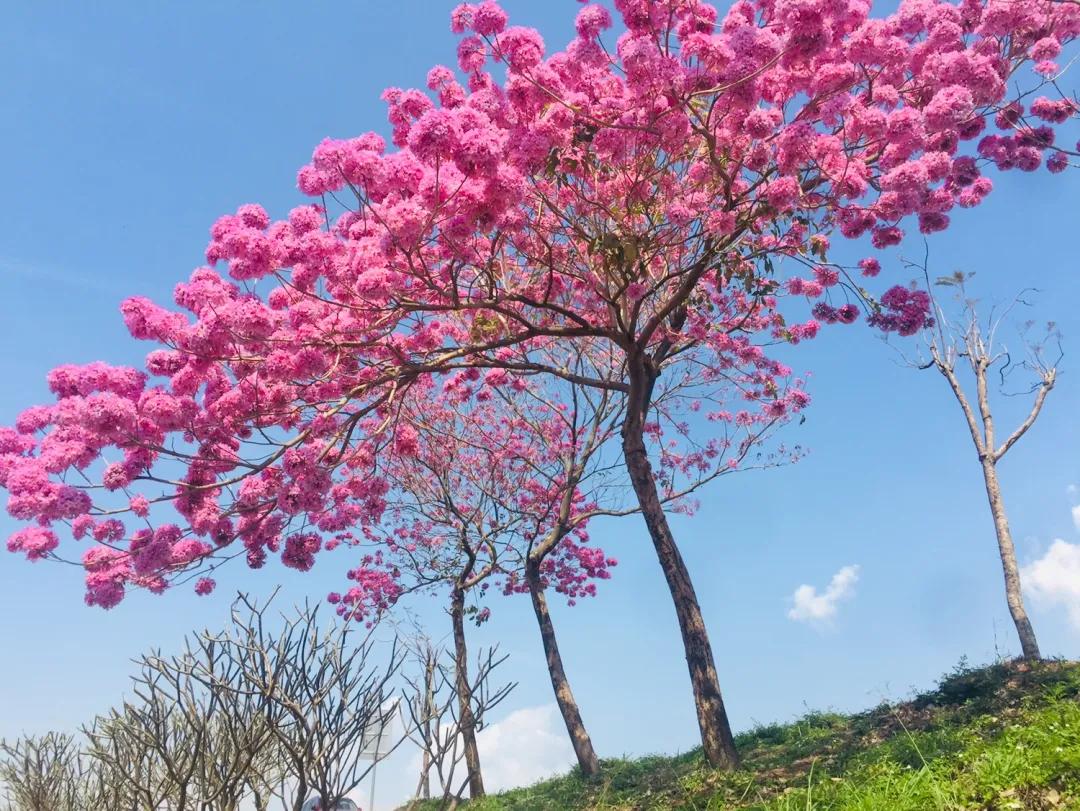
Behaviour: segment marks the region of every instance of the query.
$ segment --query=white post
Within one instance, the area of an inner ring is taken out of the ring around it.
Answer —
[[[378,760],[376,759],[372,767],[370,792],[369,795],[369,804],[368,811],[374,811],[376,781],[376,773]],[[377,748],[376,750],[376,757],[377,755]]]
[[[367,811],[374,811],[375,805],[376,777],[377,767],[380,756],[381,741],[387,727],[392,721],[393,714],[396,710],[396,701],[393,708],[389,716],[382,718],[377,730],[372,758],[371,782],[369,794],[369,806]]]

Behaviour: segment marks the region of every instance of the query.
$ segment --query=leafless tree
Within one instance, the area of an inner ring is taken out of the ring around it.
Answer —
[[[411,666],[403,674],[406,685],[402,692],[401,708],[408,738],[421,750],[422,762],[418,783],[410,808],[420,800],[430,798],[432,774],[439,785],[442,809],[456,808],[469,784],[469,769],[459,770],[466,755],[462,732],[463,723],[458,685],[461,671],[455,650],[444,650],[422,633],[418,633],[406,641],[407,658]],[[484,729],[486,716],[512,692],[517,683],[493,685],[492,674],[506,659],[493,647],[480,652],[467,689],[469,697],[469,721],[477,731]]]
[[[53,732],[38,737],[26,736],[12,743],[0,742],[0,780],[4,785],[5,811],[85,811],[89,809],[138,809],[142,807],[125,782],[115,773],[88,754],[77,736]]]
[[[1007,603],[1020,640],[1023,658],[1034,660],[1040,658],[1039,646],[1024,604],[1015,550],[998,475],[998,465],[1008,452],[1034,426],[1055,383],[1063,354],[1058,329],[1052,321],[1039,336],[1032,321],[1015,323],[1018,310],[1029,305],[1025,290],[1004,307],[990,307],[988,313],[980,316],[978,301],[968,297],[966,286],[972,274],[959,273],[937,279],[936,286],[954,290],[957,306],[950,308],[935,300],[936,322],[928,332],[928,358],[922,358],[919,367],[936,369],[946,381],[962,413],[976,451],[994,526],[1004,577]],[[1005,396],[1026,397],[1031,399],[1025,415],[1010,433],[1000,432],[994,418],[993,389]],[[1010,349],[1002,332],[1015,325],[1017,340]]]
[[[372,744],[375,736],[384,735],[396,710],[394,679],[403,661],[396,639],[389,646],[382,665],[375,664],[377,643],[373,632],[357,638],[354,624],[337,622],[323,623],[317,606],[305,605],[284,618],[280,630],[269,630],[265,619],[270,602],[259,604],[242,594],[233,605],[231,624],[224,633],[203,635],[202,645],[214,645],[229,662],[227,678],[205,664],[192,668],[191,675],[212,691],[257,699],[271,746],[285,767],[273,787],[265,777],[255,780],[278,796],[286,808],[298,811],[312,792],[329,808],[358,786],[377,762],[395,750],[405,739],[404,734],[381,741],[373,757]]]
[[[394,733],[389,722],[401,703],[397,678],[404,657],[396,637],[383,652],[373,632],[359,634],[356,625],[341,621],[322,622],[318,607],[302,606],[278,623],[267,624],[269,601],[259,604],[242,594],[234,604],[229,628],[219,634],[206,631],[188,637],[182,654],[167,657],[157,650],[140,658],[132,689],[123,703],[83,728],[84,739],[55,733],[0,744],[0,780],[5,784],[8,804],[18,811],[163,811],[236,811],[247,801],[260,811],[273,807],[299,811],[312,793],[329,809],[357,787],[378,762],[408,739],[406,730]],[[494,705],[484,685],[491,661],[477,675],[477,712]],[[448,671],[439,666],[437,671],[445,681]]]
[[[242,687],[243,672],[238,664],[212,636],[204,633],[187,638],[185,651],[180,656],[164,657],[158,652],[140,658],[140,673],[134,677],[136,695],[143,703],[134,707],[135,731],[158,754],[177,787],[178,807],[209,811],[236,811],[245,794],[252,793],[257,807],[265,807],[266,790],[259,791],[257,785],[276,781],[278,769],[265,755],[273,739],[264,714],[269,699],[252,690],[221,688],[226,684]],[[168,717],[168,726],[159,722]]]
[[[427,636],[418,633],[407,645],[406,657],[409,664],[417,666],[418,675],[410,676],[407,672],[404,677],[409,687],[403,691],[403,707],[412,722],[412,728],[416,731],[409,737],[423,752],[419,780],[413,799],[431,799],[431,770],[434,764],[430,742],[438,739],[439,718],[436,713],[436,698],[439,684],[437,680],[440,652]]]
[[[204,637],[196,637],[181,656],[165,657],[156,651],[138,659],[139,671],[133,678],[133,692],[120,708],[111,711],[86,730],[89,756],[98,764],[106,785],[121,784],[129,798],[123,803],[135,808],[157,809],[163,806],[176,811],[237,811],[245,794],[251,793],[251,771],[261,750],[272,739],[260,713],[259,697],[244,691],[214,689],[191,675],[194,669],[213,674],[220,683],[236,682],[240,672],[219,647]]]
[[[78,741],[72,736],[50,731],[42,736],[24,736],[12,742],[0,741],[0,779],[6,786],[8,803],[21,811],[81,811],[83,767],[80,761]]]
[[[165,765],[154,748],[146,745],[146,737],[139,730],[142,721],[128,712],[130,705],[126,703],[123,709],[113,709],[82,729],[86,738],[86,756],[95,763],[104,784],[111,787],[122,804],[117,807],[137,811],[155,811],[173,804],[175,797],[175,786]]]
[[[88,756],[84,748],[80,755],[81,780],[79,792],[81,799],[79,809],[123,809],[123,811],[138,809],[138,805],[124,781],[112,770],[104,767],[102,763]]]

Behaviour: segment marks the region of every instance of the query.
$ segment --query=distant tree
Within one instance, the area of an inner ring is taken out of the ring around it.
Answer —
[[[545,619],[543,640],[556,696],[584,774],[595,775],[600,767],[566,679],[542,592],[550,584],[570,600],[596,592],[593,579],[606,577],[608,566],[615,563],[600,549],[583,544],[585,524],[596,506],[583,502],[580,486],[593,453],[611,436],[610,410],[596,412],[597,426],[575,425],[579,411],[541,398],[539,389],[522,385],[479,402],[463,397],[455,386],[441,390],[417,384],[397,407],[399,441],[384,453],[382,472],[391,488],[382,523],[366,531],[366,540],[379,543],[398,576],[399,590],[429,589],[447,592],[458,672],[457,687],[465,760],[471,773],[470,797],[482,797],[483,785],[469,695],[469,659],[465,631],[467,618],[481,625],[492,612],[484,597],[494,590],[536,592]],[[366,612],[385,590],[368,563],[349,574],[358,583],[339,599],[344,612]],[[552,536],[531,559],[532,578],[521,571],[534,543],[547,534]],[[560,524],[553,510],[565,501],[566,514]],[[583,441],[590,449],[583,459],[577,458]]]
[[[372,631],[357,638],[357,625],[337,620],[323,622],[317,607],[304,606],[287,615],[280,626],[265,623],[270,600],[260,604],[243,595],[234,603],[231,626],[219,634],[205,631],[189,636],[182,653],[168,657],[157,651],[141,656],[127,700],[83,728],[83,737],[54,733],[0,742],[0,783],[10,811],[234,811],[241,809],[299,811],[313,793],[328,808],[355,789],[377,764],[409,739],[418,745],[438,777],[445,807],[456,804],[466,784],[454,770],[461,759],[461,724],[453,655],[444,660],[443,651],[415,646],[422,674],[400,671],[405,658],[395,635],[375,665],[377,642]],[[514,684],[493,687],[490,674],[506,659],[490,648],[479,655],[469,690],[472,714],[478,723],[512,691]],[[403,730],[391,728],[391,719],[400,713]]]
[[[397,709],[395,680],[403,660],[396,638],[388,645],[382,666],[375,663],[377,642],[373,632],[358,636],[356,626],[344,621],[324,622],[317,606],[304,605],[283,616],[279,630],[267,628],[265,616],[271,601],[260,604],[243,594],[234,602],[230,626],[222,633],[204,633],[199,646],[212,649],[229,664],[222,667],[196,662],[189,675],[213,692],[234,696],[238,701],[252,695],[257,701],[269,745],[282,762],[279,780],[273,790],[289,811],[299,811],[313,792],[326,808],[347,797],[380,761],[405,741],[404,733],[391,736],[388,726]],[[372,742],[380,735],[386,735],[374,752]]]
[[[88,776],[80,759],[78,739],[62,733],[50,732],[40,736],[25,736],[12,741],[0,741],[0,780],[5,786],[8,801],[18,811],[83,811],[85,795],[84,781]]]
[[[185,796],[191,798],[190,808],[200,811],[235,811],[245,796],[251,796],[258,811],[266,808],[269,792],[259,787],[278,782],[282,766],[272,765],[267,756],[276,754],[267,716],[269,699],[258,691],[241,689],[243,674],[234,656],[210,634],[189,635],[182,655],[165,657],[158,651],[140,658],[140,670],[133,678],[135,695],[142,703],[134,705],[128,715],[136,724],[134,731],[169,766],[170,774],[186,783]]]
[[[410,741],[421,750],[421,770],[410,808],[422,799],[430,799],[432,776],[437,781],[441,808],[455,808],[471,781],[471,770],[466,762],[464,778],[459,768],[466,755],[462,734],[463,724],[459,694],[460,669],[455,649],[447,650],[435,644],[421,631],[405,641],[409,665],[405,669],[405,687],[402,692],[402,716]],[[491,675],[508,657],[498,655],[496,647],[478,651],[468,687],[470,702],[469,723],[478,729],[483,727],[487,714],[497,707],[516,687],[516,683],[494,684]]]
[[[966,285],[972,274],[959,273],[937,279],[937,286],[955,290],[956,308],[935,301],[936,320],[927,327],[929,359],[919,366],[936,369],[942,376],[962,413],[977,456],[993,522],[1004,578],[1007,604],[1019,638],[1024,659],[1039,660],[1040,649],[1024,603],[1015,549],[998,474],[998,464],[1035,424],[1055,383],[1062,355],[1060,335],[1054,322],[1046,324],[1044,334],[1033,337],[1034,322],[1020,324],[1012,349],[1000,335],[1021,306],[1028,306],[1023,293],[1003,308],[990,307],[987,313],[979,314],[980,301],[968,297]],[[1028,413],[1011,432],[1002,431],[995,421],[992,391],[996,389],[1003,395],[1030,397]]]
[[[144,720],[138,717],[128,703],[123,708],[110,710],[83,728],[87,742],[86,755],[95,762],[106,783],[116,787],[116,792],[124,807],[144,811],[157,811],[161,808],[167,808],[177,800],[176,779],[160,756],[161,750],[176,739],[171,731],[165,734],[165,740],[151,746],[140,728]]]
[[[387,449],[382,460],[382,473],[391,487],[382,521],[365,532],[367,540],[381,545],[379,551],[365,556],[360,566],[348,573],[357,584],[340,597],[339,607],[346,616],[364,618],[387,593],[424,590],[446,594],[453,641],[452,652],[459,727],[470,797],[477,800],[485,794],[477,737],[480,722],[474,717],[466,627],[469,620],[482,620],[479,598],[503,568],[507,551],[503,534],[520,519],[520,514],[494,510],[489,494],[503,485],[507,471],[497,448],[470,447],[462,442],[459,429],[463,415],[430,392],[417,395],[398,407],[399,427],[393,449]],[[393,573],[393,585],[386,586],[377,565]]]

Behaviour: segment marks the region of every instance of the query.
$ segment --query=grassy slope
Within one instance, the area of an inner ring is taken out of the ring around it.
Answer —
[[[705,768],[698,750],[679,756],[604,761],[604,776],[596,782],[584,781],[575,773],[464,805],[470,811],[502,811],[531,809],[742,809],[760,811],[925,811],[948,809],[1080,811],[1080,663],[1048,662],[1034,666],[1005,662],[978,670],[961,667],[943,679],[937,689],[905,703],[881,706],[859,714],[812,713],[792,724],[763,726],[737,736],[745,770],[732,775]]]

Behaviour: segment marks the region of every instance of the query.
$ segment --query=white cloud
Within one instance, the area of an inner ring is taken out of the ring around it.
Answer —
[[[1072,516],[1074,524],[1077,530],[1080,531],[1080,505],[1072,507]]]
[[[788,617],[795,621],[817,624],[826,624],[836,616],[840,602],[853,597],[860,567],[856,565],[850,565],[842,568],[833,576],[824,592],[819,594],[815,586],[804,584],[799,586],[792,595],[793,606],[788,613]]]
[[[543,779],[566,771],[577,761],[556,704],[542,706],[516,710],[502,720],[486,727],[478,735],[478,745],[485,788],[489,791],[498,791],[531,784]]]
[[[1021,577],[1024,589],[1038,602],[1047,605],[1059,605],[1065,609],[1073,626],[1080,631],[1080,544],[1070,544],[1058,538],[1051,545],[1044,556],[1023,568]]]
[[[1070,497],[1074,498],[1078,495],[1080,495],[1080,487],[1076,484],[1069,484],[1066,488],[1066,492]]]
[[[530,785],[543,779],[566,773],[577,761],[556,704],[549,704],[516,710],[497,723],[491,723],[478,733],[477,740],[484,784],[487,791],[494,792]],[[416,749],[410,755],[410,764],[401,771],[409,775],[418,774],[421,767],[421,753]],[[415,788],[415,777],[411,783],[407,779],[402,785],[399,800],[387,808],[399,808]],[[464,780],[466,767],[463,758],[455,768],[455,786]],[[439,791],[437,775],[432,771],[432,791]],[[459,740],[458,753],[463,752]]]

